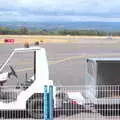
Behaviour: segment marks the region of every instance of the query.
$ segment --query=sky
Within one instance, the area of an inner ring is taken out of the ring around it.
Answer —
[[[116,22],[120,22],[120,0],[0,0],[0,21],[54,21],[93,21]]]

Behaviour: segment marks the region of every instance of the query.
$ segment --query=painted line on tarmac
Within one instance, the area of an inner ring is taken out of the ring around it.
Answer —
[[[83,57],[81,56],[71,56],[73,57],[69,57],[59,60],[55,61],[51,61],[47,62],[50,64],[48,65],[53,65],[67,61],[78,59]],[[30,71],[34,69],[30,67],[31,68],[19,69],[21,70],[16,70],[16,72],[19,72]]]
[[[34,69],[30,67],[31,68],[28,68],[16,70],[16,72],[19,72],[30,71]]]
[[[120,54],[118,53],[112,54],[114,53],[110,54],[112,53],[108,54],[95,54],[97,55],[93,54],[82,54],[79,56],[74,56],[68,57],[58,60],[54,61],[50,61],[50,65],[58,64],[61,63],[73,60],[82,59],[92,58],[95,57],[93,58],[98,57],[106,57],[115,56],[119,56],[120,58]]]
[[[59,60],[53,61],[49,61],[49,63],[48,61],[49,65],[53,65],[66,62],[68,61],[80,59],[91,58],[95,57],[93,58],[98,57],[103,57],[116,56],[120,56],[119,52],[118,54],[112,54],[114,53],[110,54],[95,54],[97,55],[93,54],[88,54],[90,55],[86,54],[82,54],[79,56],[75,56],[67,57]],[[31,68],[27,68],[18,70],[16,71],[19,72],[30,71],[34,69],[30,67]]]
[[[76,56],[68,57],[55,61],[51,61],[50,64],[51,65],[62,63],[67,61],[74,60],[78,59],[83,58],[83,55],[79,55],[81,56]]]

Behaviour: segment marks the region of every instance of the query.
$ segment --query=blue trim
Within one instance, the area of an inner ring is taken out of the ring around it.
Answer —
[[[49,116],[48,109],[48,87],[46,86],[44,86],[44,120],[48,120],[48,114]]]
[[[49,120],[53,120],[53,86],[49,86]]]

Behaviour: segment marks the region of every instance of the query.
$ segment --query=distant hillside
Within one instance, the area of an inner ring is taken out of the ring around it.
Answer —
[[[16,22],[0,22],[0,26],[5,27],[11,28],[14,29],[18,29],[24,26],[25,27],[29,28],[27,29],[36,30],[42,29],[49,30],[64,29],[72,29],[77,30],[75,29],[79,30],[77,29],[82,30],[95,30],[110,31],[120,31],[120,22],[20,22],[14,21]]]

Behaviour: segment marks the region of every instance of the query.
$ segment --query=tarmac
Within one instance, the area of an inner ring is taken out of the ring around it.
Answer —
[[[66,86],[79,85],[83,85],[85,84],[86,76],[86,58],[93,57],[103,57],[103,56],[107,57],[120,56],[120,46],[119,48],[120,43],[118,40],[117,43],[111,44],[109,44],[110,42],[109,40],[107,45],[105,42],[105,44],[91,43],[83,43],[85,44],[79,43],[46,43],[39,46],[43,47],[47,48],[46,49],[49,65],[50,79],[53,80],[55,85],[60,86]],[[9,45],[2,44],[4,45],[0,45],[0,64],[2,64],[7,58],[14,48],[25,47],[21,44],[17,44]],[[14,65],[12,66],[22,66],[17,70],[21,71],[20,70],[27,72],[26,71],[31,69],[33,65],[29,66],[28,67],[26,63],[23,58],[17,65],[12,64]],[[26,58],[30,58],[28,54]],[[14,63],[15,60],[14,58],[13,63]],[[13,85],[13,82],[9,82],[12,83]],[[16,71],[16,68],[15,69]]]

